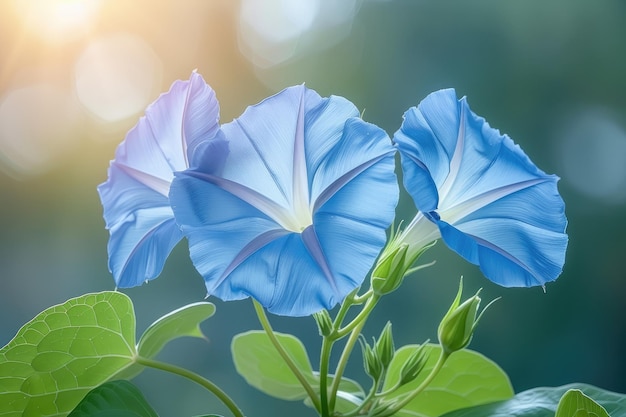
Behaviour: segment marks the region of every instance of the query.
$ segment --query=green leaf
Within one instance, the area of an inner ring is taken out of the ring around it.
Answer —
[[[492,361],[478,353],[467,349],[463,349],[452,354],[432,382],[414,399],[404,408],[395,415],[399,417],[436,417],[450,411],[481,404],[507,399],[513,396],[513,390],[507,375]],[[426,364],[416,379],[402,386],[385,397],[385,400],[392,400],[416,388],[424,380],[436,363],[441,351],[441,346],[428,343],[425,347],[425,352],[428,357]],[[390,389],[396,385],[400,378],[400,372],[403,365],[418,347],[417,345],[407,345],[398,350],[389,368],[388,374],[383,386],[383,391]]]
[[[90,391],[87,395],[69,415],[69,417],[159,417],[147,402],[141,392],[136,386],[129,382],[124,380],[119,380],[106,383]]]
[[[201,322],[211,317],[215,311],[215,305],[208,302],[200,302],[184,306],[161,317],[149,326],[140,338],[137,349],[139,356],[150,359],[155,357],[163,348],[170,341],[180,337],[193,337],[206,339],[199,326]],[[131,379],[143,371],[144,367],[138,364],[135,364],[118,375],[119,378],[127,379]]]
[[[117,292],[103,292],[77,297],[59,305],[48,308],[22,327],[14,338],[0,350],[0,416],[9,417],[27,415],[50,416],[66,416],[90,390],[108,380],[133,363],[136,354],[135,343],[135,317],[131,300],[124,294]]]
[[[555,417],[609,417],[609,416],[605,409],[581,391],[576,389],[569,389],[563,396],[559,402]]]
[[[140,339],[137,348],[139,355],[145,358],[152,358],[156,356],[168,342],[174,339],[185,336],[201,338],[205,338],[199,326],[199,324],[213,315],[215,311],[215,305],[208,302],[200,302],[187,305],[172,312],[162,317],[149,326]]]
[[[293,373],[286,364],[267,335],[264,331],[249,331],[235,336],[232,343],[231,349],[237,372],[252,386],[269,395],[284,400],[305,400],[305,405],[312,406],[307,393]],[[274,333],[280,344],[303,375],[305,379],[312,387],[315,392],[319,394],[319,373],[313,371],[307,352],[301,341],[292,335],[280,333]],[[342,378],[337,395],[336,411],[343,412],[351,411],[359,405],[364,395],[363,389],[358,383],[347,378]],[[329,375],[328,386],[332,384],[333,376]]]
[[[231,347],[233,358],[237,372],[252,386],[269,395],[283,400],[301,400],[307,397],[307,393],[291,370],[280,355],[266,333],[262,331],[250,331],[236,335],[233,339]],[[317,384],[317,379],[313,372],[305,347],[299,339],[289,334],[275,333],[276,338],[308,382],[312,385]]]
[[[213,315],[215,311],[215,305],[208,302],[199,302],[184,306],[161,317],[149,326],[140,338],[137,348],[139,356],[150,359],[155,357],[163,348],[169,342],[180,337],[193,337],[206,339],[199,326],[199,324]],[[117,375],[119,379],[131,379],[141,373],[144,368],[142,365],[135,364]]]
[[[445,417],[554,417],[559,403],[564,394],[571,390],[579,390],[587,396],[602,406],[610,416],[619,417],[626,416],[626,395],[608,391],[586,384],[575,383],[559,387],[543,387],[531,389],[520,393],[508,400],[456,411],[445,415]]]

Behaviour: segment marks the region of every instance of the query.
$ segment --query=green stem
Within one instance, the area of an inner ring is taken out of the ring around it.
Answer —
[[[354,330],[359,324],[364,323],[371,312],[381,297],[373,293],[372,296],[368,298],[363,308],[355,318],[347,325],[343,328],[339,329],[335,334],[335,339],[339,339],[343,337]]]
[[[354,327],[345,345],[338,363],[333,380],[330,392],[330,400],[329,402],[331,409],[334,409],[337,393],[341,379],[349,358],[356,343],[362,329],[365,324],[365,320],[363,320]]]
[[[412,391],[401,400],[397,402],[392,406],[383,414],[380,416],[389,416],[393,415],[404,407],[419,394],[429,385],[439,372],[443,366],[450,355],[450,353],[446,352],[442,349],[438,359],[434,367],[433,367],[428,375],[416,389]]]
[[[362,403],[355,409],[349,412],[350,413],[343,414],[343,417],[353,417],[361,415],[362,410],[364,410],[366,406],[370,405],[369,402],[376,397],[376,392],[378,388],[379,382],[374,380],[371,388],[369,392],[365,398],[364,398]]]
[[[340,328],[342,324],[344,319],[353,303],[353,298],[347,297],[341,305],[340,309],[337,314],[333,323],[333,331]]]
[[[330,417],[330,410],[333,410],[333,407],[329,407],[328,394],[328,383],[329,363],[330,355],[334,341],[325,336],[323,338],[320,356],[320,372],[319,376],[320,380],[320,391],[321,413],[321,417]],[[334,380],[333,385],[334,387]]]
[[[212,393],[228,408],[235,417],[244,417],[243,413],[231,398],[215,384],[207,379],[193,372],[181,367],[174,365],[138,356],[134,361],[138,364],[178,375],[188,379],[198,384]]]
[[[341,379],[349,358],[369,315],[379,299],[379,296],[369,292],[365,294],[371,294],[362,310],[352,322],[347,325],[344,329],[340,329],[336,334],[337,338],[343,337],[349,331],[350,335],[345,345],[337,366],[330,392],[330,399],[329,401],[330,409],[333,410],[336,402],[337,393]]]
[[[377,398],[381,398],[386,396],[392,393],[398,389],[401,385],[399,380],[395,385],[388,389],[380,392],[375,395]]]
[[[276,337],[269,321],[262,306],[255,300],[253,300],[254,307],[258,318],[264,330],[268,336],[271,342],[279,354],[283,359],[294,375],[307,393],[317,411],[320,412],[321,408],[320,405],[320,401],[314,390],[289,355],[284,349]]]
[[[362,295],[360,296],[355,296],[353,299],[353,304],[361,304],[367,301],[372,295],[374,293],[372,289],[370,289]]]

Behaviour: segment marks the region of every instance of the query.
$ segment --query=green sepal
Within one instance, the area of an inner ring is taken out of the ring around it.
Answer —
[[[479,353],[465,349],[451,354],[438,374],[427,387],[401,410],[396,413],[395,417],[437,417],[447,412],[466,407],[507,399],[513,397],[513,391],[508,376],[495,363]],[[398,386],[404,365],[417,349],[422,349],[426,358],[426,363],[415,379],[399,387],[383,397],[384,401],[392,401],[401,399],[403,395],[412,391],[418,387],[434,367],[437,360],[441,353],[441,346],[432,344],[424,345],[408,345],[397,350],[388,370],[382,390],[384,392]]]
[[[370,284],[373,291],[378,295],[384,295],[395,291],[402,283],[405,277],[418,270],[432,265],[433,263],[412,267],[422,254],[436,244],[436,240],[423,247],[416,249],[412,247],[407,243],[402,243],[399,239],[400,234],[396,234],[394,230],[387,246],[383,250],[379,260],[372,271]]]
[[[105,383],[95,388],[88,393],[68,417],[159,417],[153,408],[149,405],[141,392],[136,386],[129,382],[124,380],[118,380]]]
[[[554,417],[558,407],[565,394],[573,390],[579,390],[587,397],[603,407],[608,414],[613,417],[626,416],[626,394],[611,392],[588,384],[576,383],[557,387],[542,387],[530,389],[517,394],[511,399],[473,407],[448,413],[441,417]],[[584,413],[579,416],[593,415]]]
[[[393,249],[390,253],[384,255],[373,271],[371,281],[371,286],[374,292],[380,295],[388,294],[398,288],[402,283],[405,273],[408,268],[406,264],[406,257],[409,246],[408,244],[403,244]]]
[[[328,336],[332,333],[334,329],[333,322],[328,311],[324,309],[320,311],[313,314],[313,317],[316,322],[320,336]]]

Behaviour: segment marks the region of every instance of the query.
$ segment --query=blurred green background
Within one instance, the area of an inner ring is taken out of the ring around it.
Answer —
[[[465,277],[467,295],[483,286],[483,300],[502,297],[482,320],[471,346],[496,361],[508,372],[516,391],[579,381],[626,393],[626,79],[626,2],[619,0],[432,1],[278,0],[135,1],[109,0],[7,0],[0,3],[0,340],[5,345],[22,324],[45,308],[86,292],[114,289],[114,283],[107,269],[107,238],[96,186],[106,179],[106,169],[117,145],[149,104],[176,79],[185,79],[196,68],[216,91],[225,123],[251,105],[289,85],[304,83],[324,95],[344,95],[365,111],[364,117],[392,134],[399,128],[404,111],[438,88],[455,87],[459,96],[467,95],[473,110],[513,138],[544,171],[561,176],[560,190],[566,202],[570,243],[563,275],[546,289],[504,289],[489,283],[478,270],[439,244],[424,257],[439,263],[407,280],[401,290],[385,298],[366,328],[367,336],[377,335],[387,320],[393,321],[396,346],[436,339],[437,322],[453,299],[460,275]],[[256,392],[236,374],[228,353],[232,335],[258,327],[250,301],[224,303],[216,299],[217,314],[202,326],[210,340],[175,340],[161,357],[196,370],[221,384],[250,416],[314,415],[299,403],[283,403]],[[168,311],[205,298],[204,284],[188,259],[186,245],[182,242],[170,257],[161,277],[145,286],[125,291],[136,304],[139,331]],[[162,416],[188,416],[210,411],[226,413],[216,400],[188,382],[147,370],[135,380]],[[314,320],[272,317],[276,330],[297,333],[310,348],[315,367],[319,350]],[[366,382],[357,350],[347,376]],[[406,220],[413,215],[412,203],[404,196],[399,212]]]

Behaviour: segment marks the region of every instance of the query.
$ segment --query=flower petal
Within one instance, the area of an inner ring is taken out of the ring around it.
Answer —
[[[205,279],[208,292],[224,300],[235,300],[252,296],[273,313],[295,316],[307,315],[320,309],[336,298],[333,289],[328,286],[325,276],[308,251],[300,234],[287,231],[251,204],[213,183],[206,181],[206,176],[194,175],[192,171],[178,173],[172,185],[170,196],[176,217],[189,241],[190,254],[196,268]]]
[[[438,222],[445,243],[472,263],[479,265],[484,274],[494,282],[507,287],[529,286],[542,285],[557,278],[562,271],[567,243],[567,236],[561,228],[562,213],[550,207],[555,198],[551,195],[555,190],[552,184],[544,182],[534,187],[525,189],[496,201],[465,217],[452,226],[442,221]]]
[[[108,243],[109,265],[117,286],[123,288],[137,286],[159,275],[164,265],[164,261],[171,250],[183,236],[175,222],[168,198],[130,176],[118,166],[114,164],[109,168],[109,180],[98,188],[105,210],[106,225],[110,232],[110,238]]]
[[[175,216],[190,244],[190,253],[195,266],[205,279],[209,293],[227,301],[252,296],[273,313],[295,316],[308,315],[323,308],[330,309],[361,283],[385,243],[385,231],[393,219],[398,198],[398,188],[394,170],[394,149],[388,137],[382,130],[355,117],[359,113],[351,103],[340,97],[322,98],[311,90],[300,86],[290,88],[247,109],[241,117],[221,128],[231,150],[221,175],[207,175],[204,165],[176,174],[170,193]]]
[[[401,129],[393,136],[401,155],[405,187],[414,200],[417,207],[436,221],[446,244],[469,261],[480,265],[482,271],[491,280],[505,286],[519,286],[542,285],[557,278],[562,269],[567,242],[564,203],[557,190],[558,177],[546,174],[534,165],[524,153],[509,137],[490,127],[486,121],[472,112],[464,98],[457,101],[454,90],[442,90],[429,95],[419,106],[408,110]]]
[[[319,242],[328,264],[332,271],[341,301],[347,294],[360,285],[378,256],[386,241],[386,230],[394,219],[399,193],[394,168],[395,162],[394,153],[386,155],[348,182],[319,208],[314,214],[314,223]]]
[[[182,236],[175,224],[168,197],[169,190],[174,171],[188,168],[188,161],[195,149],[202,147],[204,154],[209,147],[203,144],[219,134],[217,117],[219,108],[212,89],[206,84],[200,75],[194,72],[189,81],[176,81],[168,92],[162,95],[146,109],[145,116],[130,130],[125,139],[118,147],[109,169],[107,181],[98,187],[104,210],[104,218],[111,235],[109,243],[109,267],[118,286],[123,287],[135,286],[156,277],[162,270],[166,257]],[[223,145],[218,147],[222,154],[228,153]]]
[[[237,163],[225,165],[223,177],[243,185],[263,195],[285,208],[290,208],[293,203],[294,177],[294,161],[300,161],[302,156],[295,152],[301,150],[297,145],[304,135],[304,126],[299,115],[309,107],[318,103],[322,99],[303,86],[289,88],[253,106],[248,107],[243,114],[232,122],[221,127],[230,145],[230,150]]]

